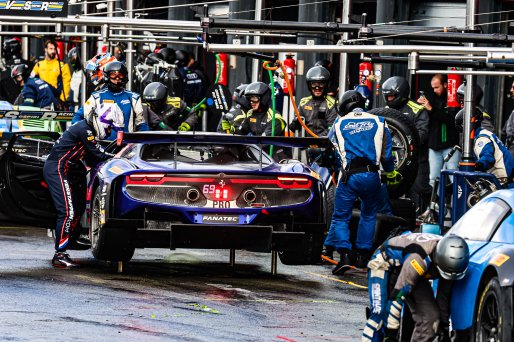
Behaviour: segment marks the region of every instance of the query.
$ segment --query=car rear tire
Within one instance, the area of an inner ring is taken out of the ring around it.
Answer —
[[[330,227],[332,216],[333,216],[334,208],[335,197],[336,185],[332,184],[331,184],[325,193],[326,198],[325,199],[325,212],[326,232],[327,234]]]
[[[303,242],[299,248],[279,251],[278,254],[281,262],[285,265],[304,265],[319,264],[323,246],[324,239],[324,235],[320,234],[305,234]]]
[[[91,212],[90,236],[92,247],[92,254],[97,259],[111,261],[129,261],[133,256],[135,249],[131,240],[131,234],[125,229],[112,228],[106,229],[105,228],[100,219],[101,207],[101,196],[100,191],[98,188],[94,195]]]
[[[502,295],[502,289],[497,277],[493,277],[487,284],[480,297],[476,321],[476,330],[475,334],[477,342],[502,341],[511,341],[512,320],[510,306]]]
[[[390,198],[398,198],[405,194],[411,187],[417,175],[418,165],[418,155],[419,137],[418,132],[414,124],[408,117],[397,110],[390,108],[375,108],[368,111],[370,113],[375,115],[384,117],[392,136],[393,144],[393,154],[395,162],[395,169],[403,176],[403,180],[400,184],[392,186],[387,186],[388,192]]]

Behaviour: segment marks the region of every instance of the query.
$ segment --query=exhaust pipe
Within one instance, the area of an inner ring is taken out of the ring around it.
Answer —
[[[194,188],[192,188],[188,190],[186,194],[186,197],[188,201],[193,202],[197,201],[200,197],[200,193],[198,189]]]
[[[257,196],[254,190],[245,190],[243,194],[243,198],[246,203],[249,204],[253,203],[256,200]]]

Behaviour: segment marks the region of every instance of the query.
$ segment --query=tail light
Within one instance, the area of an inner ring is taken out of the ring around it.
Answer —
[[[158,182],[162,180],[164,178],[165,174],[161,173],[157,173],[153,174],[154,173],[149,174],[143,173],[135,173],[137,174],[132,174],[128,176],[130,182],[145,182],[143,181],[152,182]]]

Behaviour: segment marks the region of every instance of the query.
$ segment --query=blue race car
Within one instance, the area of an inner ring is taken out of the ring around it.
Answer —
[[[493,193],[482,200],[468,211],[451,229],[447,234],[456,234],[466,239],[470,249],[470,264],[465,278],[455,283],[452,296],[451,317],[453,330],[456,331],[456,341],[511,341],[513,334],[513,303],[514,267],[514,190],[501,190]]]
[[[320,176],[307,165],[291,159],[278,163],[265,153],[266,146],[274,145],[275,150],[297,147],[325,147],[329,140],[320,138],[248,137],[208,133],[142,132],[124,134],[125,146],[111,159],[91,170],[87,192],[89,227],[93,255],[101,260],[127,261],[132,258],[135,248],[198,248],[241,249],[262,252],[277,251],[283,264],[306,264],[319,262],[327,220],[325,190]],[[44,155],[32,156],[41,144],[31,133],[16,133],[0,162],[3,178],[8,180],[0,192],[0,202],[10,202],[7,213],[17,220],[52,227],[53,212],[42,182],[41,171]],[[30,154],[14,147],[24,144],[31,145]]]

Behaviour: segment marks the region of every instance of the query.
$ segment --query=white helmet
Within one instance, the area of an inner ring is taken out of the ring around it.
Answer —
[[[93,127],[96,132],[99,139],[103,139],[107,138],[110,134],[111,128],[117,131],[123,131],[124,125],[124,117],[123,113],[119,107],[115,104],[101,104],[99,108],[94,108],[92,113],[88,116],[88,123]]]

